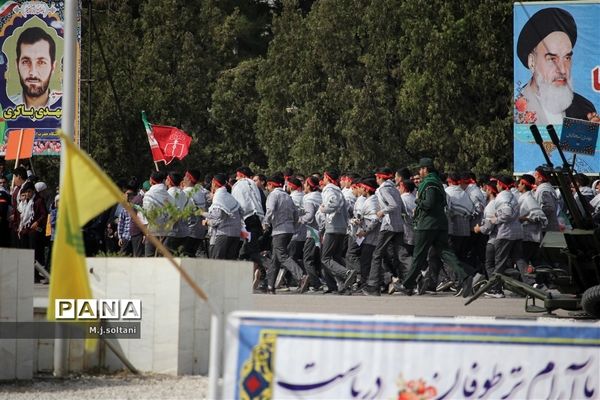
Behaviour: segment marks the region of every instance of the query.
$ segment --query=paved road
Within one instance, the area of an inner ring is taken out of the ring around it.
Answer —
[[[567,311],[559,310],[555,312],[556,316],[549,316],[544,313],[526,313],[525,308],[525,299],[508,297],[503,299],[480,298],[468,306],[464,306],[465,298],[456,298],[450,294],[435,294],[409,297],[397,294],[392,296],[368,297],[358,295],[346,296],[315,294],[317,295],[300,295],[283,292],[276,295],[258,294],[253,295],[255,310],[261,311],[299,312],[320,313],[404,315],[440,317],[485,317],[517,319],[556,318],[572,318]]]

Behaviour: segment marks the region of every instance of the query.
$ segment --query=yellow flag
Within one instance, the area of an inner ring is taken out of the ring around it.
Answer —
[[[64,169],[60,187],[60,198],[57,216],[56,231],[54,246],[52,252],[52,268],[50,282],[47,318],[51,320],[55,320],[55,299],[86,299],[93,298],[90,288],[86,267],[84,243],[81,228],[89,221],[97,215],[122,199],[120,191],[110,179],[89,156],[74,145],[69,138],[59,132],[64,148]]]

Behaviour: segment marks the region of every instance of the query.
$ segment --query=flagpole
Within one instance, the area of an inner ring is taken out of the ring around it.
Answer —
[[[211,312],[210,348],[209,353],[209,385],[208,389],[209,393],[208,398],[215,399],[220,398],[220,389],[218,381],[221,373],[222,360],[221,356],[222,352],[221,335],[222,337],[222,318],[221,313],[210,301],[204,290],[197,285],[190,276],[177,262],[169,250],[154,236],[149,232],[145,225],[141,222],[136,213],[129,203],[124,200],[118,201],[128,213],[135,224],[155,247],[176,269],[185,281],[199,297],[205,301]]]
[[[155,164],[156,171],[160,171],[159,170],[158,162],[156,161],[154,161],[154,166]]]
[[[20,132],[20,136],[19,139],[17,152],[15,161],[15,165],[14,168],[16,169],[20,160],[20,153],[22,146],[24,131],[23,127]]]
[[[14,168],[16,169],[20,160],[19,158],[22,144],[23,139],[23,135],[24,129],[22,128],[21,130],[18,144],[18,148],[15,161],[15,165]],[[14,184],[15,178],[14,173],[13,175],[11,185],[11,193],[14,188]],[[12,131],[15,132],[17,131]]]
[[[64,0],[64,43],[63,66],[64,65],[61,127],[66,136],[73,140],[74,136],[76,88],[75,86],[76,64],[77,7],[79,3],[75,0]],[[60,324],[57,324],[57,336],[54,343],[54,376],[59,377],[63,377],[67,375],[68,371],[68,339],[60,337],[64,334],[64,329],[60,329]],[[66,150],[64,146],[61,146],[60,180],[62,181],[65,171]]]

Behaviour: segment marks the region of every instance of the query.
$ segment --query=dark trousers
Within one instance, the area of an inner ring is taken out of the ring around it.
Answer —
[[[214,245],[211,250],[210,258],[214,259],[235,260],[238,254],[239,237],[233,237],[222,235],[216,237]]]
[[[299,283],[303,275],[302,268],[289,256],[288,249],[291,239],[293,235],[291,234],[281,234],[272,236],[272,257],[271,262],[267,270],[267,279],[269,288],[274,288],[277,274],[280,268],[283,267],[290,272]]]
[[[185,238],[185,244],[184,242],[183,252],[186,257],[196,257],[196,254],[203,240],[203,239],[191,237],[190,238],[189,236]]]
[[[380,231],[378,235],[378,240],[372,258],[371,266],[367,283],[369,287],[379,288],[382,283],[386,284],[390,282],[393,275],[395,275],[392,271],[388,270],[384,267],[385,258],[390,246],[392,247],[395,258],[400,264],[400,269],[396,272],[400,277],[407,271],[410,266],[410,257],[404,245],[403,238],[403,232]]]
[[[485,266],[485,274],[489,280],[490,277],[488,270],[489,271],[493,272],[495,268],[495,248],[494,243],[489,243],[489,241],[486,245]]]
[[[303,253],[305,241],[295,240],[291,240],[288,249],[289,254],[292,259],[304,270]]]
[[[169,249],[170,252],[178,256],[183,254],[184,250],[185,242],[186,237],[175,237],[167,236],[164,242],[165,246]]]
[[[484,275],[486,274],[485,264],[486,256],[486,248],[488,239],[488,235],[480,233],[471,232],[470,240],[471,246],[467,258],[470,265],[475,269],[477,273]]]
[[[130,239],[128,240],[123,240],[119,250],[119,255],[124,256],[131,256],[133,251],[132,250],[132,244]]]
[[[246,229],[250,234],[250,241],[244,240],[241,246],[239,253],[240,259],[252,261],[265,268],[264,261],[260,256],[260,239],[263,234],[262,223],[261,225],[260,219],[256,214],[245,219],[244,222]]]
[[[347,240],[347,249],[345,258],[347,267],[360,272],[360,261],[361,247],[356,242],[356,238],[351,235],[348,235]]]
[[[343,234],[325,233],[323,239],[321,261],[324,268],[325,272],[337,279],[342,279],[346,276],[347,269],[344,265],[344,261],[343,257],[344,253],[344,249],[345,235]]]
[[[456,276],[459,283],[461,283],[469,276],[474,275],[474,270],[467,264],[461,263],[449,246],[448,241],[448,235],[446,230],[415,230],[415,246],[411,268],[403,282],[404,286],[408,288],[414,288],[418,277],[422,270],[426,268],[428,251],[430,247],[434,247],[438,251],[443,262],[451,268]]]
[[[216,237],[215,243],[211,248],[210,254],[210,258],[217,260],[236,260],[238,252],[237,251],[240,238],[235,236],[229,236],[221,235]]]
[[[361,246],[360,259],[360,267],[361,281],[362,285],[366,285],[369,276],[374,250],[375,252],[375,245],[367,244],[363,243]]]
[[[311,238],[307,238],[304,243],[303,252],[303,259],[304,267],[306,271],[310,278],[310,286],[317,288],[321,286],[321,283],[319,278],[321,266],[320,265],[320,249],[315,245],[315,241]]]
[[[471,244],[470,237],[465,236],[461,236],[449,235],[449,245],[450,247],[456,255],[458,259],[462,262],[467,262],[468,254],[470,250]]]
[[[497,239],[494,244],[495,250],[495,267],[493,271],[488,271],[491,277],[491,273],[498,273],[503,274],[508,269],[513,267],[514,262],[518,259],[519,255],[519,244],[517,240]]]
[[[427,260],[428,269],[427,273],[428,277],[432,280],[432,285],[437,286],[438,282],[442,282],[449,281],[453,280],[443,263],[439,251],[435,247],[430,247],[428,251]],[[413,254],[414,257],[414,251]]]
[[[133,257],[143,257],[144,255],[144,246],[143,241],[144,235],[140,233],[140,234],[132,236],[131,237],[131,241]]]

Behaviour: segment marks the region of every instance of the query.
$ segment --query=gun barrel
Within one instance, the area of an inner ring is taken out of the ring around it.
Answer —
[[[537,125],[531,125],[530,127],[530,131],[531,131],[535,141],[538,145],[539,146],[546,161],[546,164],[551,168],[553,168],[553,163],[552,163],[550,158],[543,145],[543,140],[540,133],[538,128]]]

